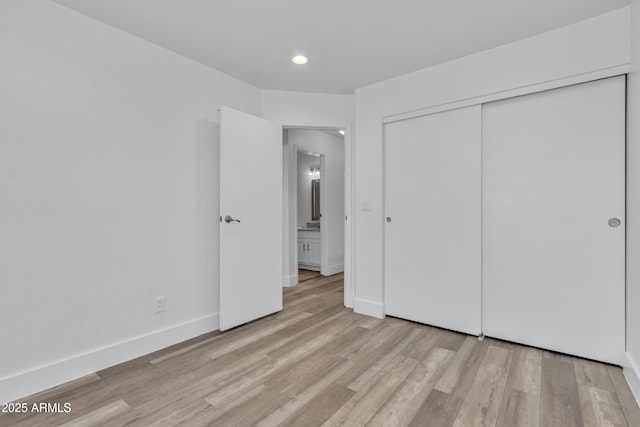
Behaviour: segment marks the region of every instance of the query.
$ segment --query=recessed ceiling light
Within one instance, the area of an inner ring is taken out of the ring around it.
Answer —
[[[294,64],[299,65],[303,65],[308,63],[308,58],[304,56],[300,55],[296,55],[298,56],[294,56],[291,60]]]
[[[345,130],[339,130],[339,132],[341,135],[345,135]]]

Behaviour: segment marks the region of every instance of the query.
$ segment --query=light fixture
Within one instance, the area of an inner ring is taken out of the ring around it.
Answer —
[[[345,134],[345,130],[342,129],[338,131],[340,134],[344,136]]]
[[[306,56],[300,55],[296,55],[298,56],[294,56],[291,60],[294,64],[299,65],[303,65],[308,63],[308,59]]]
[[[309,169],[309,176],[313,177],[312,178],[312,179],[316,179],[320,177],[320,168],[318,167],[313,167]]]

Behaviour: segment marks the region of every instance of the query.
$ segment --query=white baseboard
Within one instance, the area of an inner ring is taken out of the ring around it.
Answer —
[[[283,276],[283,287],[291,287],[295,286],[299,283],[298,274],[294,274],[296,275],[288,276]]]
[[[623,372],[626,379],[635,398],[640,406],[640,367],[629,353],[626,353],[627,357],[627,365],[623,367]]]
[[[378,318],[385,318],[384,308],[384,304],[372,301],[355,298],[354,301],[354,312]]]
[[[344,272],[344,264],[337,264],[333,265],[330,265],[325,268],[321,271],[324,276],[329,276],[343,272]]]
[[[136,337],[95,349],[6,377],[0,379],[0,402],[9,402],[47,389],[115,365],[147,354],[211,331],[219,329],[219,312]]]

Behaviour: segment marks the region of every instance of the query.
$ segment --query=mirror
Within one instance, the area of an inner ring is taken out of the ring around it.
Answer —
[[[312,220],[315,221],[320,220],[321,215],[320,210],[320,179],[313,179],[311,182],[311,204]]]
[[[299,228],[311,228],[315,230],[319,228],[321,215],[320,210],[320,189],[322,158],[321,155],[298,151],[297,156],[297,223]]]

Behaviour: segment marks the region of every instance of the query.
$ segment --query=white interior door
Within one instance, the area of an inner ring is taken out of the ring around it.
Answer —
[[[481,113],[479,105],[387,124],[384,126],[385,196],[385,313],[393,316],[474,334],[480,334],[481,279]]]
[[[485,105],[483,111],[483,328],[486,335],[608,362],[620,363],[624,352],[625,189],[625,77],[617,77],[492,103]],[[620,224],[614,228],[608,223],[617,217]]]
[[[282,309],[282,131],[281,125],[223,106],[220,112],[220,330],[225,330],[278,311]],[[226,216],[238,221],[225,221]]]

